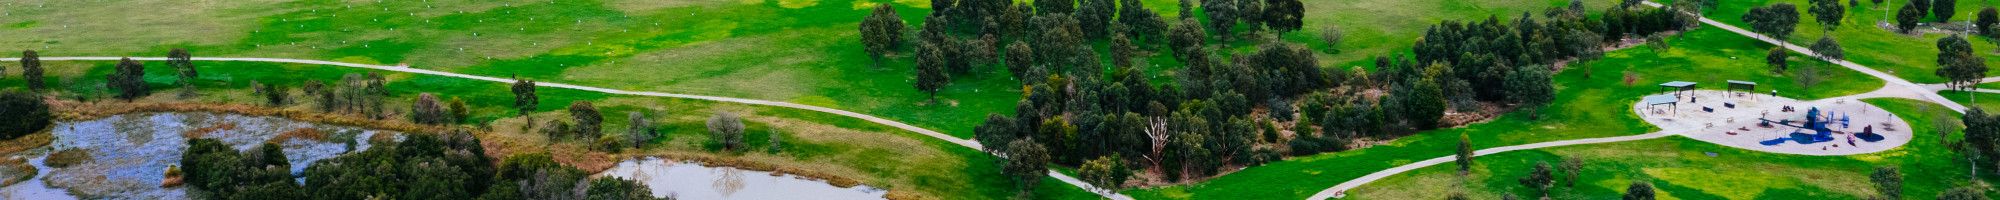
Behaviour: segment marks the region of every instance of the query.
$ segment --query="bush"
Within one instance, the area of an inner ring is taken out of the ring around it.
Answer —
[[[93,158],[87,150],[75,149],[67,149],[52,153],[46,158],[45,163],[48,167],[63,168],[90,161]]]
[[[0,140],[11,139],[41,131],[49,127],[52,122],[53,117],[49,110],[48,106],[39,96],[22,92],[6,92],[0,94],[0,116],[8,116],[0,118]]]

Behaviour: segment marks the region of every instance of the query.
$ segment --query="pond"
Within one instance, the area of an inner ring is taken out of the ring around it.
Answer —
[[[863,185],[849,188],[841,188],[823,181],[799,176],[758,171],[745,170],[729,167],[707,167],[696,163],[665,160],[656,158],[643,158],[623,161],[616,166],[601,173],[597,176],[609,176],[635,180],[648,186],[656,197],[673,197],[679,199],[884,199],[888,191]]]
[[[187,199],[185,187],[161,188],[166,169],[179,163],[188,137],[217,139],[240,151],[253,148],[268,141],[282,145],[295,177],[314,161],[333,157],[347,152],[363,150],[371,146],[368,139],[382,133],[395,133],[352,127],[323,125],[280,118],[208,113],[145,113],[120,115],[87,121],[58,122],[52,129],[53,140],[49,146],[13,156],[26,157],[39,173],[30,180],[0,188],[0,199]],[[82,151],[90,157],[70,166],[55,169],[47,165],[48,154],[61,151]]]

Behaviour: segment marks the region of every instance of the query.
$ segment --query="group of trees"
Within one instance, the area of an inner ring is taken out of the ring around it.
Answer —
[[[228,145],[216,139],[190,139],[188,149],[180,162],[182,180],[203,199],[475,199],[653,199],[648,188],[632,181],[614,178],[591,179],[581,170],[555,163],[547,154],[526,154],[510,157],[496,166],[480,145],[479,139],[463,131],[447,134],[417,133],[407,134],[402,141],[315,162],[304,170],[304,184],[295,182],[281,145],[263,144],[248,152],[238,152]]]
[[[1017,42],[1009,47],[1007,65],[1023,83],[1023,96],[1013,116],[991,114],[976,130],[975,138],[990,152],[1008,156],[1008,173],[1033,182],[1043,171],[1036,162],[1088,167],[1079,172],[1099,186],[1118,188],[1130,174],[1122,170],[1143,169],[1169,181],[1213,175],[1226,166],[1255,165],[1280,158],[1285,153],[1300,155],[1345,150],[1353,138],[1390,136],[1438,127],[1451,102],[1474,106],[1480,101],[1514,104],[1533,111],[1553,100],[1552,62],[1602,55],[1600,44],[1614,40],[1688,28],[1693,18],[1667,9],[1614,9],[1602,19],[1586,18],[1581,10],[1553,9],[1544,20],[1526,16],[1503,24],[1496,17],[1478,23],[1445,22],[1432,28],[1416,46],[1417,56],[1379,57],[1375,74],[1354,70],[1320,68],[1311,50],[1274,42],[1243,53],[1207,47],[1211,31],[1227,39],[1231,35],[1188,18],[1168,28],[1164,40],[1174,58],[1186,65],[1171,84],[1156,85],[1127,60],[1145,47],[1131,31],[1111,31],[1111,67],[1096,62],[1096,53],[1078,41],[1089,41],[1076,18],[1058,13],[1035,15],[1039,37],[1005,37]],[[1285,25],[1255,18],[1232,18],[1236,24]],[[1390,92],[1372,99],[1358,94],[1372,89]],[[925,50],[918,50],[919,65],[938,64],[924,59]],[[1248,8],[1250,4],[1232,4],[1230,8]],[[1114,30],[1130,26],[1113,24]]]
[[[1912,0],[1907,3],[1897,12],[1896,19],[1896,27],[1901,31],[1905,33],[1909,33],[1915,29],[1920,21],[1927,16],[1934,17],[1935,22],[1948,22],[1956,13],[1956,0]]]

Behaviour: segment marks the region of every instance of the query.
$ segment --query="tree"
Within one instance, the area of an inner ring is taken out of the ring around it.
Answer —
[[[2000,38],[2000,31],[2000,27],[1994,27],[1996,26],[2000,26],[2000,10],[1990,6],[1982,9],[1976,16],[1974,24],[1977,28],[1977,31],[1980,35],[1988,37],[1989,39]]]
[[[1813,87],[1816,86],[1825,81],[1822,69],[1818,66],[1807,65],[1799,67],[1794,71],[1793,78],[1795,82],[1801,86],[1803,90],[1810,92]]]
[[[1130,28],[1129,32],[1131,39],[1148,41],[1148,43],[1156,43],[1161,40],[1168,28],[1168,24],[1158,14],[1151,10],[1145,8],[1143,1],[1137,0],[1120,0],[1121,7],[1118,19],[1120,22]]]
[[[1846,8],[1842,6],[1838,0],[1812,0],[1812,7],[1807,11],[1815,16],[1817,20],[1823,27],[1827,31],[1831,31],[1837,29],[1841,24],[1846,13]]]
[[[264,90],[263,94],[268,105],[276,107],[281,107],[287,104],[290,93],[289,89],[282,86],[273,84],[265,89]]]
[[[936,93],[944,86],[949,83],[948,76],[945,71],[947,63],[942,47],[929,41],[920,41],[917,47],[917,54],[916,81],[915,86],[918,90],[929,94],[931,100],[935,100]]]
[[[744,126],[737,114],[726,112],[721,112],[716,114],[707,121],[706,125],[710,132],[712,138],[726,150],[737,150],[743,147],[743,142]]]
[[[568,108],[569,113],[576,123],[575,132],[585,141],[589,141],[599,139],[602,132],[603,115],[588,101],[574,101]]]
[[[1007,144],[1008,150],[1005,157],[1007,161],[1003,167],[1003,174],[1014,179],[1018,190],[1018,196],[1023,198],[1030,197],[1034,189],[1048,172],[1047,165],[1050,160],[1050,152],[1042,145],[1027,139],[1013,141]]]
[[[1110,46],[1111,59],[1114,67],[1119,68],[1133,67],[1134,64],[1132,60],[1133,58],[1138,56],[1137,50],[1129,38],[1124,34],[1120,34],[1113,36]]]
[[[143,79],[144,73],[144,69],[143,65],[129,58],[122,58],[120,62],[115,67],[115,71],[107,77],[109,87],[120,91],[116,98],[123,99],[129,101],[146,96],[150,94],[150,87]]]
[[[1621,9],[1629,9],[1634,6],[1635,6],[1639,4],[1644,0],[1620,0],[1620,2],[1617,6]]]
[[[1976,186],[1962,186],[1960,187],[1953,188],[1946,191],[1937,198],[1940,200],[1987,200],[1989,199],[1984,193],[1985,188],[1981,188]]]
[[[1420,129],[1428,129],[1438,127],[1446,107],[1446,101],[1442,87],[1439,80],[1450,78],[1447,74],[1448,67],[1444,64],[1438,62],[1423,70],[1423,78],[1406,80],[1403,87],[1408,89],[1392,90],[1392,97],[1399,98],[1398,104],[1402,109],[1398,115],[1412,127]]]
[[[975,134],[974,139],[983,144],[993,144],[991,145],[982,145],[984,151],[991,153],[997,154],[1006,152],[1007,145],[1003,145],[1019,138],[1019,127],[1013,119],[994,113],[989,113],[986,121],[975,127]]]
[[[638,200],[661,199],[652,196],[650,188],[635,181],[616,177],[605,176],[591,180],[587,192],[585,199],[592,200]]]
[[[1237,1],[1225,0],[1206,0],[1201,2],[1204,13],[1207,18],[1208,28],[1215,33],[1218,39],[1224,41],[1229,41],[1234,35],[1232,31],[1242,17],[1241,15],[1247,12],[1239,12],[1238,9]]]
[[[1339,45],[1344,41],[1345,33],[1337,26],[1333,25],[1329,25],[1321,29],[1320,35],[1320,39],[1327,44],[1328,53],[1338,54],[1340,52]]]
[[[1651,200],[1655,199],[1654,188],[1650,183],[1642,181],[1635,181],[1628,186],[1627,190],[1622,199],[1625,200]]]
[[[1949,22],[1951,18],[1955,15],[1956,0],[1930,0],[1929,4],[1932,10],[1931,14],[1937,18],[1937,22]]]
[[[1530,113],[1530,119],[1539,119],[1539,110],[1553,100],[1554,90],[1549,67],[1537,65],[1533,65],[1520,68],[1511,72],[1505,84],[1505,88],[1508,88],[1508,100]]]
[[[1783,72],[1787,70],[1788,66],[1787,60],[1789,55],[1786,50],[1781,47],[1775,47],[1770,49],[1766,59],[1766,64],[1771,67],[1774,72]]]
[[[1900,32],[1907,34],[1912,32],[1918,24],[1920,19],[1925,15],[1924,9],[1917,6],[1921,4],[1915,2],[1923,2],[1920,0],[1907,4],[1897,11],[1896,20],[1896,26]]]
[[[10,92],[0,92],[0,116],[9,116],[0,119],[0,140],[8,140],[41,131],[52,124],[53,117],[46,102],[39,96],[31,93],[8,91]]]
[[[1937,63],[1940,67],[1934,74],[1949,79],[1951,84],[1961,88],[1975,83],[1986,76],[1987,67],[1984,58],[1976,55],[1969,42],[1959,35],[1953,35],[1939,40],[1936,45],[1939,51]]]
[[[430,93],[421,93],[412,105],[411,118],[414,123],[421,124],[436,125],[448,123],[448,115],[436,96]]]
[[[1991,115],[1979,108],[1970,108],[1961,117],[1964,129],[1961,142],[1953,148],[1964,156],[1968,163],[1972,177],[1978,177],[1978,161],[1992,150],[2000,141],[2000,116]]]
[[[1102,39],[1108,37],[1110,32],[1109,28],[1114,16],[1117,12],[1115,0],[1078,0],[1079,9],[1075,17],[1078,20],[1083,36],[1094,39]]]
[[[1566,177],[1565,186],[1573,188],[1576,183],[1580,181],[1579,176],[1583,168],[1583,164],[1581,159],[1572,157],[1566,159],[1562,162],[1560,167]]]
[[[1022,41],[1017,41],[1007,46],[1006,61],[1006,65],[1010,73],[1014,79],[1019,80],[1026,81],[1028,70],[1032,68],[1035,62],[1033,52],[1027,43]]]
[[[1885,166],[1881,167],[1877,167],[1874,172],[1870,175],[1871,182],[1873,183],[1879,194],[1880,199],[1900,199],[1901,197],[1903,179],[1901,174],[1897,168],[1892,166]]]
[[[1817,53],[1817,56],[1822,59],[1837,60],[1845,60],[1844,51],[1840,44],[1830,35],[1822,37],[1811,46],[1810,49]]]
[[[1543,198],[1548,198],[1550,195],[1550,190],[1553,186],[1553,175],[1548,162],[1538,161],[1534,168],[1527,177],[1520,178],[1519,182],[1526,187],[1533,189],[1538,192],[1541,193]]]
[[[1474,151],[1468,135],[1462,133],[1461,135],[1455,157],[1455,162],[1458,166],[1458,171],[1460,175],[1465,175],[1469,174],[1473,163]]]
[[[1931,15],[1932,8],[1934,0],[1909,0],[1907,5],[1913,6],[1917,11],[1917,18],[1922,18]]]
[[[1795,6],[1788,3],[1778,3],[1765,7],[1754,7],[1742,17],[1743,21],[1751,24],[1753,31],[1759,33],[1767,35],[1781,41],[1786,38],[1793,32],[1798,21],[1798,14]]]
[[[525,116],[535,111],[539,103],[539,99],[536,93],[536,86],[534,81],[522,79],[516,79],[516,82],[512,84],[511,89],[515,96],[514,107],[519,110],[518,114]]]
[[[191,61],[191,54],[184,49],[176,48],[169,51],[167,64],[177,70],[178,79],[177,84],[181,85],[183,89],[181,96],[183,98],[192,97],[195,91],[193,86],[194,82],[198,76],[198,73]]]
[[[1303,3],[1299,0],[1265,0],[1266,8],[1260,13],[1264,14],[1265,25],[1272,30],[1281,33],[1299,30],[1303,27],[1304,7]],[[1248,13],[1259,13],[1254,11]]]
[[[627,140],[633,148],[639,148],[656,137],[654,128],[644,114],[640,112],[628,112],[629,125],[626,134]]]
[[[901,43],[902,31],[907,27],[890,4],[882,4],[863,20],[860,26],[862,41],[876,68],[881,68],[883,57],[891,52]]]
[[[21,66],[23,69],[22,75],[27,86],[31,91],[40,92],[46,90],[45,82],[43,75],[44,71],[41,65],[38,54],[35,51],[29,50],[23,52],[23,56],[20,60]]]
[[[1181,20],[1180,25],[1170,28],[1169,40],[1169,44],[1178,62],[1189,63],[1194,56],[1207,53],[1203,48],[1205,47],[1206,33],[1200,28],[1200,24],[1196,21],[1190,18]]]
[[[1078,176],[1085,181],[1100,188],[1115,191],[1122,188],[1122,184],[1131,174],[1125,167],[1122,159],[1115,155],[1108,155],[1087,161],[1078,167]]]
[[[470,111],[465,102],[457,97],[454,97],[447,101],[450,115],[446,123],[461,123],[468,119]]]

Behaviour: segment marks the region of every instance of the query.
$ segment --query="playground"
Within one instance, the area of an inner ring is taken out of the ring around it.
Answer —
[[[1689,138],[1733,147],[1768,152],[1807,155],[1849,155],[1879,152],[1902,146],[1911,140],[1912,134],[1908,122],[1893,114],[1873,105],[1853,99],[1842,97],[1805,101],[1746,90],[1719,91],[1713,90],[1694,90],[1691,84],[1681,89],[1645,97],[1634,109],[1647,122],[1668,130],[1685,130],[1682,135]]]

